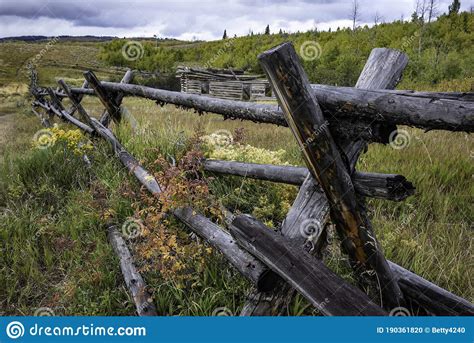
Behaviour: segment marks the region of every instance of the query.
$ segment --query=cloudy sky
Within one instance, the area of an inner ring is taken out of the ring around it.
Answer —
[[[184,0],[166,1],[140,0],[133,1],[109,0],[77,0],[73,1],[43,0],[0,0],[0,37],[28,35],[106,35],[122,37],[157,36],[191,40],[196,39],[212,40],[220,38],[225,28],[230,36],[247,34],[251,29],[255,32],[262,32],[268,23],[273,31],[281,29],[289,32],[302,31],[315,28],[319,30],[333,29],[350,25],[351,0],[258,0],[210,1],[204,0],[194,1]],[[387,22],[402,18],[408,19],[413,11],[415,0],[359,0],[361,13],[360,24],[372,24],[376,12]],[[438,0],[439,12],[446,12],[451,0]],[[461,0],[462,9],[466,10],[474,4],[474,0]]]

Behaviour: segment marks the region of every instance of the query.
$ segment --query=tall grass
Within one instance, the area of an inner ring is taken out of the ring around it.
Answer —
[[[16,144],[5,147],[0,166],[0,206],[2,218],[0,228],[0,314],[32,314],[36,308],[45,306],[53,309],[56,314],[75,315],[81,314],[130,315],[135,311],[123,284],[117,260],[106,240],[105,225],[112,218],[118,225],[134,214],[133,203],[139,196],[140,187],[110,154],[110,147],[101,143],[91,155],[92,171],[86,168],[79,157],[72,156],[57,146],[43,151],[30,149],[30,139],[39,126],[32,119],[19,124],[20,139]],[[472,176],[474,172],[472,161],[473,142],[470,137],[460,133],[428,132],[403,127],[409,133],[410,145],[399,150],[389,146],[372,145],[359,161],[358,170],[402,174],[414,183],[418,193],[401,203],[370,199],[368,205],[374,227],[388,258],[463,297],[473,301],[473,282],[468,276],[472,266]],[[237,128],[244,128],[244,143],[271,150],[285,149],[284,160],[295,165],[304,164],[289,129],[269,125],[235,121],[225,121],[215,115],[201,116],[169,106],[161,107],[142,99],[126,99],[124,103],[133,117],[114,130],[127,149],[152,169],[157,157],[179,159],[186,151],[189,138],[197,131],[208,133],[223,129],[233,132]],[[184,288],[154,269],[144,271],[145,278],[153,291],[158,312],[163,315],[210,315],[218,308],[225,307],[237,314],[251,286],[215,251],[206,261],[206,268],[198,275],[198,284]],[[235,211],[252,213],[270,225],[278,226],[287,210],[280,199],[294,199],[298,188],[233,177],[215,177],[209,187],[221,203]],[[330,267],[347,278],[349,274],[334,239],[326,259]],[[297,315],[314,313],[299,295],[287,310],[289,314]],[[103,109],[96,99],[85,99],[85,106],[97,117]],[[183,225],[173,220],[169,224],[184,233],[190,233]],[[127,196],[132,191],[136,197]]]

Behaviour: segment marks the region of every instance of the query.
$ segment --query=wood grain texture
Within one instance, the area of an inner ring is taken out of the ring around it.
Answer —
[[[108,230],[108,239],[113,248],[114,251],[119,258],[121,271],[128,289],[136,306],[137,314],[140,316],[157,316],[157,312],[151,295],[148,291],[147,285],[134,265],[133,258],[123,239],[115,227],[111,226]]]
[[[394,89],[401,79],[403,72],[408,62],[408,56],[404,53],[394,49],[382,48],[376,48],[372,50],[355,86],[358,89],[378,90],[387,89]],[[357,161],[361,153],[365,151],[369,142],[362,137],[355,139],[343,139],[338,142],[341,148],[344,152],[346,156],[346,160],[350,169],[350,173],[354,172]],[[382,131],[384,136],[395,137],[391,134],[397,130],[395,123],[381,124],[373,123],[370,129]]]
[[[356,83],[355,87],[361,89],[394,89],[400,80],[403,72],[408,62],[408,56],[404,53],[395,49],[381,48],[373,48],[365,65]]]
[[[296,240],[308,251],[319,256],[326,242],[326,236],[325,225],[328,219],[329,207],[325,195],[320,186],[312,177],[307,177],[302,184],[294,202],[282,224],[282,234],[287,237],[291,237]],[[394,88],[400,79],[408,60],[406,55],[396,50],[390,49],[373,49],[356,84],[356,88]],[[390,195],[393,200],[399,201],[414,193],[414,187],[410,184],[405,187],[396,186],[391,189],[400,191],[394,194],[388,189],[377,187],[382,184],[378,181],[371,190],[366,188],[367,182],[358,183],[356,179],[355,165],[360,155],[367,147],[366,139],[362,137],[337,137],[336,142],[340,148],[348,166],[354,186],[358,194],[384,198]],[[281,284],[276,287],[273,296],[260,296],[256,294],[252,294],[250,303],[244,307],[241,315],[252,315],[256,313],[261,314],[270,309],[274,311],[277,307],[290,302],[293,293],[287,284]],[[396,126],[392,124],[372,123],[366,126],[372,132],[377,132],[378,137],[389,137],[392,132],[396,130]],[[277,174],[290,178],[283,171]],[[264,299],[259,303],[252,300],[259,298]],[[281,296],[287,298],[282,301]],[[267,311],[266,315],[273,314]],[[405,190],[405,194],[400,194]],[[313,233],[317,229],[317,234]]]
[[[474,132],[474,102],[470,93],[452,93],[400,91],[360,89],[351,87],[342,87],[323,85],[311,85],[311,90],[329,121],[331,128],[342,135],[346,135],[354,132],[360,122],[370,126],[375,121],[383,124],[406,125],[431,130],[437,129],[441,130]],[[283,114],[277,106],[238,101],[219,99],[198,95],[162,90],[144,86],[109,82],[102,82],[103,87],[108,90],[150,99],[166,103],[170,103],[204,112],[210,112],[220,114],[227,118],[241,119],[287,126]],[[95,95],[92,89],[73,88],[72,93]]]
[[[273,165],[220,160],[212,160],[208,159],[203,161],[203,168],[205,171],[222,174],[233,175],[262,180],[301,186],[309,173],[308,169],[304,167],[284,166]],[[405,176],[394,174],[369,173],[356,171],[352,175],[352,181],[356,191],[359,195],[395,201],[401,201],[414,194],[415,189],[412,183],[406,180]]]
[[[430,314],[438,316],[474,316],[474,305],[468,301],[448,291],[443,289],[414,273],[390,261],[389,262],[390,268],[398,277],[400,286],[406,297],[417,303]]]
[[[231,233],[242,247],[266,264],[306,298],[314,306],[322,313],[329,316],[366,315],[375,316],[386,315],[387,313],[371,301],[367,295],[354,286],[350,285],[329,269],[319,260],[301,249],[297,244],[273,231],[254,218],[244,215],[240,215],[235,218],[230,227]]]
[[[174,215],[196,233],[222,252],[229,262],[243,275],[253,282],[259,291],[268,291],[272,289],[279,277],[258,260],[244,250],[239,247],[231,235],[205,217],[197,213],[189,208],[180,208],[173,211]]]
[[[259,60],[271,84],[288,123],[302,150],[309,171],[321,186],[328,200],[331,218],[341,239],[343,250],[349,255],[354,271],[360,276],[366,271],[375,271],[380,285],[384,307],[388,309],[405,305],[404,299],[396,279],[390,270],[376,239],[370,222],[363,207],[359,204],[349,172],[337,146],[329,130],[325,124],[325,119],[316,99],[313,95],[308,79],[299,61],[295,51],[291,43],[286,43],[259,55]]]

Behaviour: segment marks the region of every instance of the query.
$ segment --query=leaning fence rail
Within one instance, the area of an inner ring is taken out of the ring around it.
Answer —
[[[300,185],[300,191],[282,226],[281,235],[272,232],[256,219],[248,216],[237,216],[232,219],[229,232],[189,207],[172,209],[171,213],[188,227],[222,252],[232,265],[256,286],[241,315],[276,314],[290,298],[295,288],[325,315],[385,315],[398,306],[410,306],[425,314],[442,315],[474,315],[474,305],[392,262],[386,260],[365,211],[363,196],[400,201],[414,193],[414,186],[401,175],[359,172],[354,169],[358,157],[366,145],[373,142],[387,143],[396,133],[396,125],[408,125],[430,130],[474,132],[474,95],[470,93],[436,93],[392,90],[398,82],[408,61],[406,55],[393,49],[374,49],[371,54],[355,88],[309,84],[291,44],[284,44],[262,54],[259,58],[281,106],[226,100],[163,90],[131,84],[133,73],[129,69],[120,83],[99,81],[92,71],[84,72],[85,81],[82,88],[71,88],[61,79],[57,89],[38,87],[34,73],[30,90],[34,97],[33,110],[47,127],[56,117],[110,143],[115,154],[126,168],[156,197],[162,192],[160,184],[120,143],[108,126],[111,119],[120,124],[122,99],[126,96],[136,96],[153,100],[160,104],[170,103],[202,113],[209,112],[220,114],[226,118],[247,120],[290,127],[304,154],[307,167],[270,166],[230,161],[204,160],[204,171]],[[365,275],[375,275],[383,298],[373,299],[326,268],[319,258],[319,249],[308,245],[298,229],[304,219],[315,220],[322,228],[315,247],[322,247],[326,221],[335,223],[344,251],[348,254],[359,282],[374,284],[374,278]],[[105,109],[99,120],[91,117],[80,102],[85,95],[98,96]],[[129,257],[121,260],[125,278],[134,270]],[[147,303],[135,290],[129,289],[138,303]],[[73,105],[68,111],[61,102],[67,97]],[[151,306],[147,314],[155,314]],[[118,241],[115,231],[111,237]]]

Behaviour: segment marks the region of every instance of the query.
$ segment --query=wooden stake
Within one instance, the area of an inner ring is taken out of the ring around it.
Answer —
[[[267,75],[288,123],[301,147],[310,173],[316,178],[323,189],[329,203],[331,218],[341,238],[344,251],[349,254],[355,272],[360,276],[364,272],[375,271],[379,280],[385,308],[389,309],[405,305],[403,297],[396,278],[390,270],[376,239],[369,220],[363,208],[359,206],[349,172],[332,137],[320,108],[312,92],[310,84],[291,43],[285,43],[260,55],[259,59],[264,70]]]

